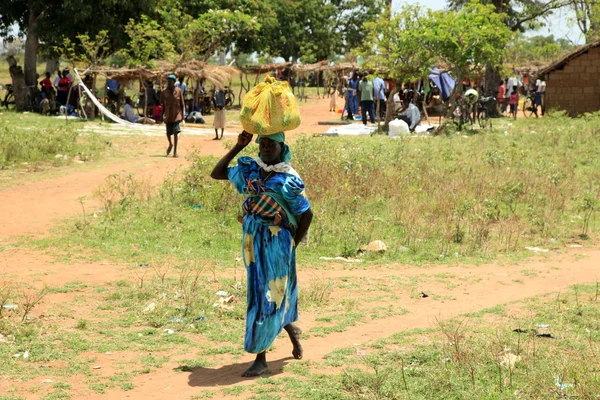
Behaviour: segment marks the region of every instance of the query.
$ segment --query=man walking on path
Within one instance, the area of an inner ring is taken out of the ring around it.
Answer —
[[[163,120],[166,125],[166,133],[169,143],[166,154],[168,156],[173,148],[173,157],[178,157],[177,151],[178,139],[178,135],[181,131],[180,124],[185,113],[185,108],[183,95],[180,88],[175,87],[176,76],[172,74],[167,77],[167,86],[161,93],[161,104],[163,108]],[[174,136],[172,143],[171,136]]]

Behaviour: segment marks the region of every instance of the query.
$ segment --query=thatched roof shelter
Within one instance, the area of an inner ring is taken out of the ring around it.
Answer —
[[[273,64],[251,65],[247,65],[240,68],[243,73],[248,74],[255,74],[259,75],[264,73],[273,72],[282,69],[288,68],[292,66],[292,62],[284,62],[286,63]]]
[[[158,79],[162,80],[171,74],[188,77],[199,80],[204,79],[209,81],[214,84],[217,88],[223,88],[232,77],[242,73],[237,68],[229,66],[217,66],[211,65],[198,61],[191,61],[178,64],[174,64],[163,61],[158,61],[156,69],[149,69],[144,67],[134,68],[124,68],[118,69],[98,68],[88,69],[83,73],[98,73],[106,76],[121,82],[126,82],[134,80],[151,80]]]
[[[310,64],[294,64],[292,67],[292,71],[296,72],[297,73],[304,73],[317,72],[325,70],[327,70],[329,65],[329,60],[323,60],[321,61],[316,63]]]
[[[526,65],[522,66],[514,67],[515,72],[519,74],[525,75],[526,74],[530,76],[536,76],[541,69],[546,67],[549,64],[538,61],[533,61]]]
[[[351,72],[357,69],[358,69],[358,65],[354,63],[348,62],[341,62],[343,63],[339,63],[335,64],[329,68],[332,72],[339,72],[344,73]]]

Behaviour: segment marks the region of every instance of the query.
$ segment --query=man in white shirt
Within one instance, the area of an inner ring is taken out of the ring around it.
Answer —
[[[385,81],[381,77],[377,76],[373,79],[374,93],[374,100],[376,107],[379,106],[379,115],[380,119],[385,113],[385,105],[386,107],[385,100],[386,102],[385,93]]]
[[[522,84],[515,76],[509,78],[506,87],[506,98],[509,98],[512,93],[513,87],[516,86],[519,91],[522,85]]]
[[[420,117],[421,119],[420,113],[417,107],[413,103],[409,101],[405,101],[403,111],[399,113],[398,118],[406,122],[409,126],[410,132],[414,132],[415,128],[420,122]]]
[[[126,120],[133,123],[137,122],[140,118],[135,112],[133,109],[133,103],[130,97],[126,97],[125,101],[125,105],[122,112],[121,113],[121,117]]]

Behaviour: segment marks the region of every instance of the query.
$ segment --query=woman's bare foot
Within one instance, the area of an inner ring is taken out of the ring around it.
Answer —
[[[296,359],[303,359],[303,349],[300,343],[300,339],[301,337],[302,331],[299,327],[292,324],[287,324],[284,328],[288,334],[293,346],[292,356]]]
[[[261,352],[263,353],[258,353],[254,362],[253,365],[242,374],[243,377],[254,377],[259,376],[263,374],[268,371],[268,367],[266,361],[266,352]]]

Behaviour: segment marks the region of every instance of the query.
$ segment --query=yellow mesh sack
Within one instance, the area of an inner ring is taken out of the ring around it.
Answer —
[[[273,77],[267,76],[264,83],[259,84],[244,96],[240,115],[240,119],[244,130],[252,134],[263,135],[271,135],[279,132],[292,130],[298,127],[301,122],[299,109],[296,99],[287,82],[276,81]]]

